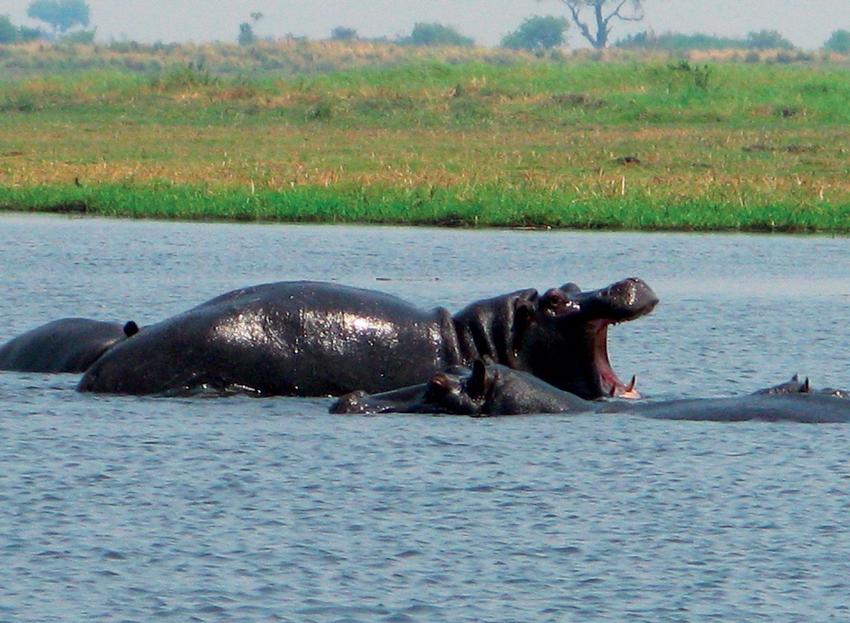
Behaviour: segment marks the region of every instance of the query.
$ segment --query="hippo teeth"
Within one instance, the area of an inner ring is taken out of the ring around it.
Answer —
[[[603,321],[597,330],[594,348],[594,359],[599,374],[600,382],[603,393],[611,397],[618,397],[628,399],[637,399],[641,397],[640,393],[636,390],[636,376],[633,376],[628,386],[621,381],[611,365],[609,360],[607,346],[607,335],[609,326],[617,323],[609,321]]]
[[[628,386],[623,387],[619,396],[625,398],[639,398],[640,394],[635,390],[636,380],[636,376],[634,374]],[[621,389],[616,383],[612,383],[609,392],[609,397],[617,397],[617,391]]]

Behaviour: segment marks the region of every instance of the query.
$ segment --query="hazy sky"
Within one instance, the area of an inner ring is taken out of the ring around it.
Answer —
[[[560,0],[162,0],[90,0],[92,26],[97,26],[99,41],[126,38],[148,42],[235,40],[240,22],[248,21],[250,13],[258,11],[266,15],[256,30],[260,36],[305,35],[311,38],[325,38],[335,26],[353,27],[363,36],[393,36],[409,33],[415,22],[439,22],[453,25],[482,44],[496,44],[504,34],[512,30],[527,16],[537,14],[566,14]],[[613,36],[650,28],[658,33],[670,30],[685,33],[701,32],[729,36],[744,36],[747,32],[764,28],[778,30],[797,45],[806,48],[817,48],[838,28],[850,29],[850,0],[646,0],[646,19],[640,25],[620,24]],[[17,23],[36,24],[25,17],[30,0],[0,0],[0,15],[7,14]],[[573,27],[570,38],[571,46],[584,45]]]

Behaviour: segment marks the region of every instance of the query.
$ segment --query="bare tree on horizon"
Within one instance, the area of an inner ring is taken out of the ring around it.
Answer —
[[[610,34],[613,26],[611,22],[616,19],[622,21],[640,21],[644,20],[643,5],[643,0],[561,0],[569,9],[572,19],[582,35],[595,49],[602,49],[608,46]],[[585,7],[592,11],[592,23],[585,19],[583,15]],[[630,12],[622,11],[627,4],[631,6]]]

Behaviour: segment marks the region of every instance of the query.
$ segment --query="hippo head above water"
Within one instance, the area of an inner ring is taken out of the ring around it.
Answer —
[[[512,415],[534,413],[588,412],[594,409],[594,403],[558,389],[532,375],[497,364],[486,364],[480,358],[473,363],[472,368],[455,367],[445,371],[435,373],[426,383],[376,394],[359,391],[350,392],[336,400],[330,408],[331,413],[342,414],[421,413],[467,415],[476,417],[496,415]]]
[[[636,278],[629,278],[602,289],[584,292],[572,282],[549,290],[535,300],[518,301],[514,321],[516,361],[511,367],[529,372],[550,384],[587,399],[593,399],[603,396],[637,398],[633,380],[629,385],[624,384],[614,371],[609,361],[607,344],[608,330],[611,325],[634,320],[651,312],[658,303],[658,298],[645,282]],[[565,352],[572,353],[569,358],[562,357]]]

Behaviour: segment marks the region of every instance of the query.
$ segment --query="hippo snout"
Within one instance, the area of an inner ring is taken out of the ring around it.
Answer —
[[[581,300],[582,311],[593,317],[605,318],[613,322],[618,322],[635,319],[652,311],[659,301],[658,297],[646,282],[636,277],[630,277],[599,290],[583,293]]]
[[[627,307],[639,307],[650,306],[654,307],[658,302],[658,297],[646,282],[638,278],[631,277],[611,285],[609,288],[608,296],[612,303]]]

